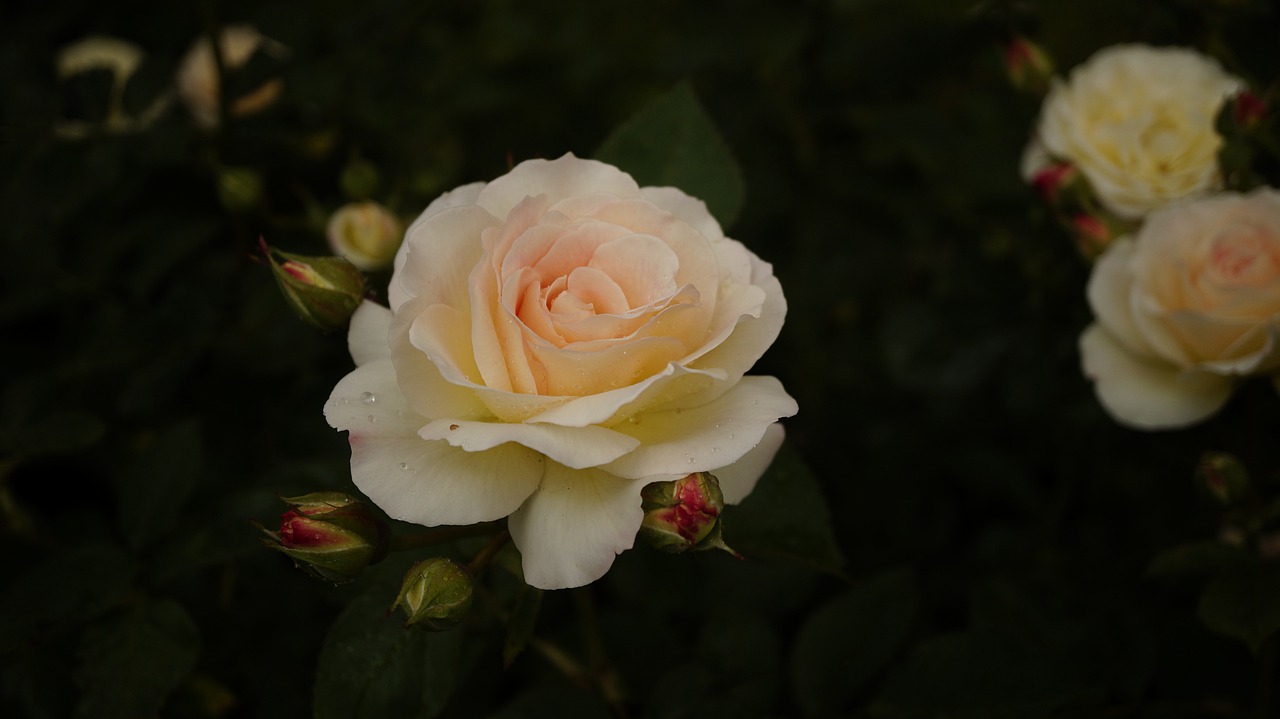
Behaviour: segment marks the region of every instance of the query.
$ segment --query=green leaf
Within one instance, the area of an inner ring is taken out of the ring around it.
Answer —
[[[103,611],[119,600],[130,588],[136,569],[134,560],[118,547],[106,544],[91,544],[75,547],[55,555],[31,570],[13,579],[0,596],[0,654],[8,650],[24,638],[55,628],[61,623],[89,617]]]
[[[741,172],[729,149],[698,100],[691,86],[683,82],[639,112],[616,129],[597,150],[596,159],[615,165],[630,174],[642,186],[673,186],[705,202],[713,215],[726,227],[733,223],[741,209],[745,190]]]
[[[78,679],[84,690],[77,715],[96,719],[131,719],[157,715],[167,698],[194,668],[199,654],[199,631],[180,604],[170,600],[160,600],[137,605],[126,612],[88,630],[81,645]]]
[[[395,593],[385,597],[382,591],[372,591],[353,600],[332,625],[321,649],[314,690],[316,719],[380,719],[388,716],[425,719],[439,715],[447,705],[458,679],[462,631],[432,632],[406,629],[400,617],[387,613]]]
[[[524,584],[518,594],[508,624],[503,650],[503,667],[509,667],[526,646],[534,631],[544,591]]]
[[[842,571],[843,561],[832,530],[829,511],[816,479],[790,444],[785,444],[750,495],[739,505],[727,507],[723,521],[726,543],[744,555],[776,558],[802,563],[816,570],[837,574]]]
[[[811,615],[799,633],[792,655],[791,668],[792,681],[800,704],[809,715],[828,715],[850,705],[859,692],[889,663],[908,637],[918,609],[920,597],[914,572],[899,570],[876,576],[829,602]]]
[[[1209,540],[1178,545],[1163,551],[1154,558],[1146,570],[1147,575],[1153,577],[1166,577],[1188,575],[1199,575],[1215,573],[1225,568],[1247,562],[1250,556],[1242,549],[1214,540]]]
[[[185,500],[196,483],[203,466],[203,450],[198,420],[188,420],[158,433],[124,475],[121,482],[120,523],[130,547],[141,548],[174,525]]]
[[[1272,563],[1257,562],[1230,569],[1213,580],[1206,588],[1200,599],[1199,606],[1200,617],[1209,628],[1224,635],[1243,640],[1255,654],[1266,639],[1280,629],[1280,567]]]

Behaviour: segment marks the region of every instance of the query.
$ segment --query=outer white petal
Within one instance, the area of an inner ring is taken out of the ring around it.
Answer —
[[[421,428],[418,433],[423,439],[441,440],[470,452],[483,451],[511,442],[536,450],[557,462],[574,469],[599,466],[622,456],[639,445],[639,441],[632,437],[600,426],[569,427],[547,424],[478,422],[456,419],[439,419]]]
[[[756,446],[731,465],[714,469],[711,473],[715,475],[718,480],[725,502],[729,504],[736,504],[742,501],[754,488],[757,482],[770,465],[781,446],[785,437],[785,430],[779,422],[769,426]]]
[[[1136,353],[1147,356],[1155,356],[1155,351],[1143,337],[1134,321],[1132,310],[1132,293],[1134,274],[1131,266],[1136,244],[1131,237],[1125,236],[1113,241],[1094,266],[1086,288],[1086,297],[1098,321],[1113,337],[1118,339]]]
[[[406,230],[405,238],[410,237],[421,222],[444,209],[474,204],[476,198],[487,183],[479,182],[461,186],[443,194],[430,203],[427,207]],[[408,295],[400,286],[398,279],[405,264],[409,250],[409,242],[403,241],[394,260],[394,273],[388,289],[389,306],[395,310],[408,299]]]
[[[554,160],[533,159],[522,162],[505,175],[489,183],[477,197],[475,203],[499,218],[505,218],[510,211],[526,198],[546,195],[552,204],[571,197],[599,194],[608,194],[623,198],[640,196],[640,188],[630,176],[613,166],[593,160],[577,158],[570,153]]]
[[[392,318],[391,311],[387,308],[370,301],[364,301],[357,308],[351,318],[348,336],[348,348],[357,366],[379,359],[389,359],[391,355],[388,337]]]
[[[618,554],[632,547],[643,517],[640,492],[647,480],[626,480],[596,469],[573,470],[549,461],[541,487],[510,518],[508,524],[514,543],[521,552],[525,581],[533,586],[544,590],[582,586],[596,580],[605,574]]]
[[[733,462],[758,446],[766,429],[780,418],[796,414],[797,403],[787,394],[778,380],[772,377],[744,377],[740,382],[711,402],[692,408],[643,413],[628,421],[615,425],[616,429],[641,441],[637,449],[601,468],[618,475],[636,479],[656,475],[681,475],[697,471],[709,471]]]
[[[675,187],[644,187],[640,189],[644,198],[692,226],[708,239],[714,241],[724,237],[722,228],[709,211],[704,201],[691,197]]]
[[[440,441],[422,440],[416,430],[425,421],[410,409],[397,388],[395,372],[389,360],[382,359],[363,364],[338,383],[325,407],[326,420],[337,429],[348,430],[352,453],[352,477],[356,486],[391,517],[428,526],[444,524],[467,524],[498,519],[515,511],[538,486],[546,460],[540,454],[519,445],[509,444],[484,452],[470,453]]]
[[[1085,330],[1080,339],[1083,373],[1096,382],[1095,389],[1101,405],[1120,423],[1138,429],[1170,429],[1188,426],[1211,416],[1225,404],[1233,388],[1233,379],[1203,372],[1185,372],[1172,365],[1135,356],[1114,340],[1109,333],[1096,323]]]

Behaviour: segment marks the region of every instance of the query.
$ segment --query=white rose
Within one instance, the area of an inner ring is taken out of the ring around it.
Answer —
[[[1089,181],[1099,200],[1112,212],[1125,219],[1137,219],[1169,201],[1194,196],[1219,187],[1217,153],[1222,141],[1214,129],[1215,118],[1225,99],[1244,88],[1240,80],[1226,73],[1213,59],[1184,48],[1119,45],[1103,49],[1073,71],[1066,82],[1056,79],[1044,101],[1033,145],[1024,156],[1023,177],[1031,177],[1052,157],[1074,163]]]
[[[206,36],[195,41],[180,64],[175,81],[178,93],[199,126],[208,129],[218,126],[220,83],[211,43]],[[224,27],[219,35],[220,47],[224,69],[228,71],[244,66],[261,49],[275,55],[281,55],[285,49],[280,44],[262,35],[252,26],[238,25]],[[246,116],[259,112],[272,104],[282,91],[283,81],[274,77],[244,95],[230,100],[229,111],[232,116]]]
[[[401,243],[400,222],[386,207],[371,201],[347,203],[331,215],[326,231],[328,242],[334,253],[345,258],[363,271],[376,271],[390,265]]]
[[[749,493],[783,441],[779,420],[798,409],[776,378],[742,376],[775,340],[784,320],[786,301],[769,265],[723,233],[703,203],[671,187],[640,188],[631,177],[612,166],[567,155],[555,161],[526,161],[493,182],[462,186],[434,201],[407,231],[389,289],[390,309],[366,302],[354,314],[348,344],[358,367],[338,384],[324,410],[331,425],[350,432],[353,480],[360,489],[394,518],[426,525],[467,524],[506,517],[529,584],[543,588],[579,587],[604,575],[617,554],[631,547],[642,520],[640,489],[649,482],[675,480],[697,470],[715,472],[727,502],[738,502]]]
[[[1080,341],[1085,374],[1096,381],[1096,391],[1104,407],[1122,424],[1148,429],[1186,426],[1210,416],[1226,402],[1239,376],[1267,373],[1280,361],[1276,343],[1280,319],[1280,192],[1265,187],[1247,195],[1227,194],[1171,205],[1150,214],[1136,238],[1115,241],[1094,267],[1086,294],[1098,320],[1083,333]]]

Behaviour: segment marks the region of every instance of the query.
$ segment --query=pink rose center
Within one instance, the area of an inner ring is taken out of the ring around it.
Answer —
[[[1208,256],[1208,270],[1211,277],[1224,284],[1235,286],[1259,287],[1270,283],[1280,276],[1280,248],[1275,237],[1262,228],[1245,224],[1233,224],[1214,238],[1210,246]]]

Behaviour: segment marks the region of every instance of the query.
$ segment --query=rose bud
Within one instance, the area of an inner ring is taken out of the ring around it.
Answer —
[[[641,535],[654,547],[667,552],[678,553],[693,549],[722,548],[733,553],[722,541],[720,535],[720,515],[724,506],[723,496],[716,476],[705,472],[696,472],[673,482],[660,482],[649,484],[642,489],[642,506],[644,516],[640,530]]]
[[[376,271],[390,266],[401,244],[402,232],[398,219],[385,207],[375,202],[367,201],[346,204],[335,212],[329,220],[326,233],[330,246],[336,254],[343,257],[360,269],[366,271]]]
[[[217,192],[219,200],[223,207],[234,214],[248,213],[260,205],[264,190],[262,176],[257,172],[249,168],[230,167],[220,169],[217,174]]]
[[[321,492],[283,500],[292,507],[281,515],[281,523],[279,532],[264,531],[268,538],[264,544],[289,556],[302,568],[317,577],[338,583],[351,580],[365,567],[382,559],[386,555],[389,535],[386,525],[363,503],[348,495],[337,492]]]
[[[1101,215],[1082,212],[1066,218],[1067,225],[1074,238],[1081,253],[1088,259],[1092,260],[1101,254],[1111,243],[1117,237],[1124,234],[1124,230],[1116,223]]]
[[[1250,486],[1248,471],[1236,457],[1228,453],[1216,452],[1207,452],[1202,456],[1196,471],[1197,477],[1214,497],[1224,505],[1232,505],[1248,495]]]
[[[363,299],[364,279],[359,270],[347,260],[336,257],[314,257],[292,254],[270,248],[264,240],[260,240],[260,248],[268,260],[278,284],[286,299],[302,319],[319,328],[328,330],[343,327]]]
[[[402,607],[407,617],[406,626],[420,625],[432,631],[443,631],[456,627],[466,615],[472,600],[472,580],[466,569],[453,561],[442,557],[433,557],[417,563],[406,573],[401,590],[391,609]]]
[[[1062,162],[1049,165],[1037,171],[1031,178],[1032,187],[1048,204],[1056,206],[1066,193],[1079,187],[1079,174],[1073,164]]]
[[[1023,91],[1041,95],[1047,92],[1054,73],[1053,62],[1045,51],[1036,44],[1022,37],[1014,37],[1005,48],[1004,58],[1006,71],[1011,84],[1016,88]]]
[[[1227,107],[1236,126],[1240,131],[1247,132],[1257,128],[1267,114],[1268,108],[1265,102],[1255,94],[1245,89],[1237,94],[1228,102]]]

